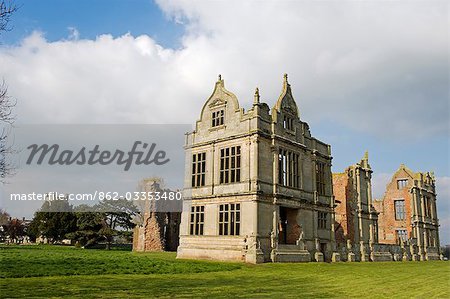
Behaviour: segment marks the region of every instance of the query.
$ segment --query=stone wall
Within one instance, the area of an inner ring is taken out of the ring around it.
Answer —
[[[161,200],[159,201],[145,200],[140,203],[143,203],[142,210],[142,221],[134,228],[133,235],[133,251],[176,251],[179,244],[179,230],[181,219],[181,207],[181,202],[171,201],[170,202]],[[160,186],[162,180],[156,177],[151,179],[145,179],[140,182],[140,190],[147,192],[171,192],[173,191],[167,189],[163,190]],[[174,206],[175,205],[180,205],[180,207]]]

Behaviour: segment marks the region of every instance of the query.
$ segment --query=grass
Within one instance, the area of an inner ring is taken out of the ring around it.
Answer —
[[[1,259],[0,278],[38,277],[47,276],[97,275],[118,274],[171,274],[207,272],[232,270],[241,268],[243,265],[228,263],[223,263],[205,262],[190,260],[175,260],[175,253],[168,253],[164,252],[147,254],[139,253],[134,253],[127,251],[87,250],[71,247],[43,245],[29,246],[0,246],[0,255]]]
[[[17,297],[36,298],[42,297],[99,298],[114,298],[185,297],[265,297],[269,298],[288,297],[341,298],[354,297],[377,298],[384,297],[407,298],[450,298],[450,263],[438,261],[434,262],[343,263],[270,264],[254,265],[200,261],[176,260],[174,253],[135,253],[120,251],[90,250],[51,246],[0,247],[1,266],[0,271],[0,297],[9,298]]]

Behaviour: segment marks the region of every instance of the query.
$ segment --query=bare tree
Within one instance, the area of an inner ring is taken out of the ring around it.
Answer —
[[[15,115],[13,115],[12,110],[16,103],[7,93],[7,88],[4,82],[0,85],[0,128],[1,126],[0,135],[0,181],[4,182],[5,178],[13,174],[14,170],[14,166],[10,160],[9,157],[14,151],[10,142],[8,142],[8,135],[9,135],[11,126],[15,119]]]
[[[6,1],[2,0],[0,3],[0,33],[4,31],[8,31],[11,29],[8,27],[12,14],[18,10],[17,6],[11,1]]]
[[[9,96],[7,87],[4,81],[0,85],[0,128],[1,126],[0,135],[0,181],[4,182],[5,178],[13,173],[13,166],[7,157],[14,151],[8,141],[7,137],[10,131],[9,129],[14,121],[15,117],[12,112],[13,108],[17,103]],[[10,31],[9,24],[12,14],[17,10],[17,6],[11,1],[0,0],[0,36],[5,31]]]

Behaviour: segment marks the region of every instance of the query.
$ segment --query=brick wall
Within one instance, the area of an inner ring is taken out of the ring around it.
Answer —
[[[396,229],[405,229],[408,233],[408,238],[411,238],[411,219],[412,195],[409,191],[413,184],[413,179],[409,173],[401,167],[393,176],[390,182],[387,186],[382,202],[376,202],[375,208],[379,213],[378,229],[379,231],[379,242],[387,244],[396,244],[397,240]],[[405,200],[405,220],[396,220],[395,215],[395,200],[399,200],[401,199]],[[402,189],[398,189],[396,181],[400,179],[408,179],[408,183],[406,187]]]
[[[347,172],[342,173],[333,173],[333,191],[335,198],[335,200],[340,202],[335,209],[335,238],[338,245],[345,245],[347,239],[354,240],[354,224],[352,210],[351,211],[352,197],[353,195],[349,186],[350,180]]]

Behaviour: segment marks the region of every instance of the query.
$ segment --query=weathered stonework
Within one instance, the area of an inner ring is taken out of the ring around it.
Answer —
[[[403,241],[406,245],[404,247],[409,250],[407,257],[413,260],[436,260],[440,259],[439,224],[437,216],[436,203],[435,180],[433,173],[414,172],[402,164],[399,169],[395,172],[390,182],[387,186],[383,199],[378,201],[374,201],[374,205],[379,214],[379,237],[380,243],[389,244],[399,244]]]
[[[181,217],[181,212],[164,211],[164,209],[158,209],[155,205],[155,201],[148,200],[144,201],[142,222],[135,227],[133,231],[133,251],[176,251],[179,244],[179,228]],[[162,190],[160,187],[160,181],[153,179],[145,179],[140,184],[140,190],[144,192],[170,192],[170,190]]]
[[[361,161],[349,167],[342,173],[333,173],[333,191],[336,203],[335,214],[336,223],[335,230],[337,248],[348,247],[348,240],[351,244],[358,245],[352,247],[352,251],[355,255],[356,261],[369,261],[369,258],[373,244],[377,243],[377,213],[372,204],[372,194],[371,179],[372,171],[368,161],[368,153],[366,153]]]
[[[433,175],[429,173],[414,173],[403,165],[397,171],[388,185],[383,200],[372,201],[371,182],[372,171],[368,162],[367,152],[363,159],[358,163],[347,168],[345,172],[333,174],[333,190],[335,197],[336,241],[338,250],[347,261],[387,261],[432,260],[439,259],[440,250],[439,245],[438,222],[435,202],[436,198]]]
[[[194,131],[188,134],[186,140],[186,164],[184,198],[180,232],[180,243],[177,254],[177,258],[194,258],[243,261],[251,263],[270,262],[289,262],[310,261],[321,254],[325,261],[331,261],[335,247],[334,236],[334,204],[332,191],[331,160],[331,147],[311,136],[308,124],[300,120],[299,111],[291,92],[291,88],[285,75],[282,92],[271,111],[268,105],[260,102],[259,91],[256,90],[252,108],[245,112],[239,105],[236,96],[225,89],[223,80],[219,77],[212,94],[203,107]]]
[[[159,213],[151,206],[146,206],[143,221],[134,231],[133,249],[139,251],[177,250],[177,258],[229,260],[253,263],[273,262],[348,261],[419,261],[440,259],[440,252],[434,175],[429,173],[414,173],[403,165],[395,173],[382,200],[372,200],[371,169],[367,154],[357,163],[349,167],[342,173],[331,174],[331,147],[311,136],[308,124],[300,120],[298,108],[293,98],[290,86],[285,75],[282,92],[271,111],[268,105],[260,102],[259,91],[256,90],[252,108],[245,112],[239,105],[236,96],[225,89],[223,80],[219,77],[212,94],[203,107],[194,131],[186,135],[186,159],[183,213]],[[143,180],[144,190],[160,190],[157,182]]]

